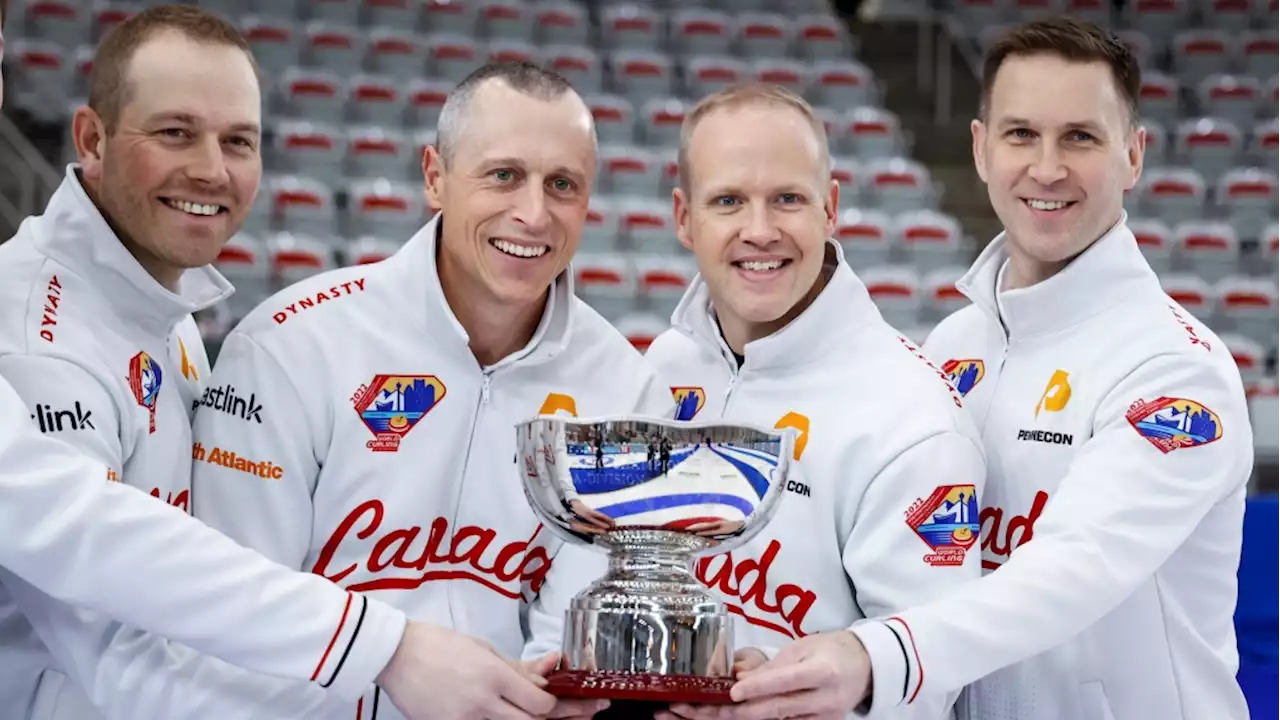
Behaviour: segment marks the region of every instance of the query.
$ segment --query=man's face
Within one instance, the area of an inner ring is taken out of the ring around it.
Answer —
[[[732,324],[740,328],[784,322],[820,278],[826,242],[834,231],[839,185],[830,179],[820,142],[804,115],[793,108],[771,104],[715,109],[701,119],[688,141],[686,186],[672,194],[678,237],[683,245],[693,251],[722,325]]]
[[[579,245],[595,171],[596,157],[592,118],[586,105],[572,92],[547,101],[518,92],[500,80],[488,80],[476,89],[465,114],[464,127],[445,161],[433,147],[424,158],[427,200],[431,208],[442,212],[440,269],[448,282],[481,303],[524,305],[539,301],[553,279],[567,267]]]
[[[76,136],[84,180],[93,190],[104,214],[134,251],[149,255],[163,268],[192,268],[211,263],[227,240],[239,230],[254,202],[262,174],[260,150],[261,101],[259,87],[250,61],[241,50],[228,46],[199,44],[178,33],[164,31],[137,49],[125,71],[128,91],[113,134],[105,135],[101,119],[85,107],[76,113]]]
[[[1062,264],[1082,252],[1119,220],[1125,192],[1135,186],[1141,171],[1145,131],[1134,129],[1107,64],[1100,62],[1069,62],[1053,54],[1008,57],[999,69],[992,88],[986,123],[973,121],[973,152],[979,175],[987,185],[991,203],[1008,234],[1012,252],[1042,264]]]

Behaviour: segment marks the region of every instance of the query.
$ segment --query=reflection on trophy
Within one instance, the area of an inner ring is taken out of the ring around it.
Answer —
[[[725,606],[694,576],[694,562],[701,556],[728,551],[744,543],[761,530],[775,512],[789,473],[794,436],[791,430],[767,430],[726,424],[662,421],[646,418],[593,420],[542,415],[517,426],[526,497],[545,526],[567,542],[586,545],[608,554],[608,572],[573,598],[565,620],[562,666],[550,677],[550,692],[559,696],[667,702],[727,703],[732,682],[732,623]]]

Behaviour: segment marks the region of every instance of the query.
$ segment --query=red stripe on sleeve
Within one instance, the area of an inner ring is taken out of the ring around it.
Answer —
[[[349,592],[340,622],[331,640],[313,674],[311,678],[312,683],[316,680],[339,637],[347,619],[353,598],[353,595]]]

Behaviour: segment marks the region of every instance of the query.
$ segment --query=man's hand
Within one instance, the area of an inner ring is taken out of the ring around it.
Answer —
[[[569,502],[570,508],[580,522],[572,523],[574,529],[580,532],[591,534],[601,534],[606,531],[614,529],[615,523],[611,517],[587,506],[582,500],[574,499]]]
[[[666,710],[655,713],[654,720],[715,720],[720,717],[720,705],[693,705],[681,703],[671,704]],[[740,678],[764,665],[767,661],[766,655],[760,650],[753,648],[745,648],[735,652],[732,670],[734,678]]]
[[[857,637],[847,629],[808,636],[785,646],[774,659],[743,675],[730,692],[736,704],[722,707],[720,717],[735,720],[766,720],[772,718],[842,718],[862,702],[868,693],[871,669],[868,655]]]
[[[595,714],[609,708],[609,700],[570,699],[558,698],[555,706],[545,717],[550,719],[561,720],[565,719],[590,720]],[[559,653],[553,652],[540,658],[521,662],[517,664],[522,673],[542,686],[545,682],[545,677],[557,668],[561,657]]]
[[[392,659],[376,680],[407,720],[526,720],[545,716],[556,707],[556,699],[544,690],[526,674],[515,668],[487,643],[449,629],[424,623],[410,622]]]

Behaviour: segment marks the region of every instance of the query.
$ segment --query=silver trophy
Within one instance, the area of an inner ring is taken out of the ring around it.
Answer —
[[[699,557],[730,550],[749,541],[774,515],[790,470],[794,433],[789,430],[768,430],[719,422],[679,422],[640,418],[578,419],[541,415],[517,426],[521,468],[526,496],[542,523],[564,541],[593,547],[608,555],[608,571],[572,599],[565,621],[562,665],[550,679],[550,691],[559,696],[671,702],[728,702],[733,652],[732,623],[724,604],[694,577],[694,563]]]

